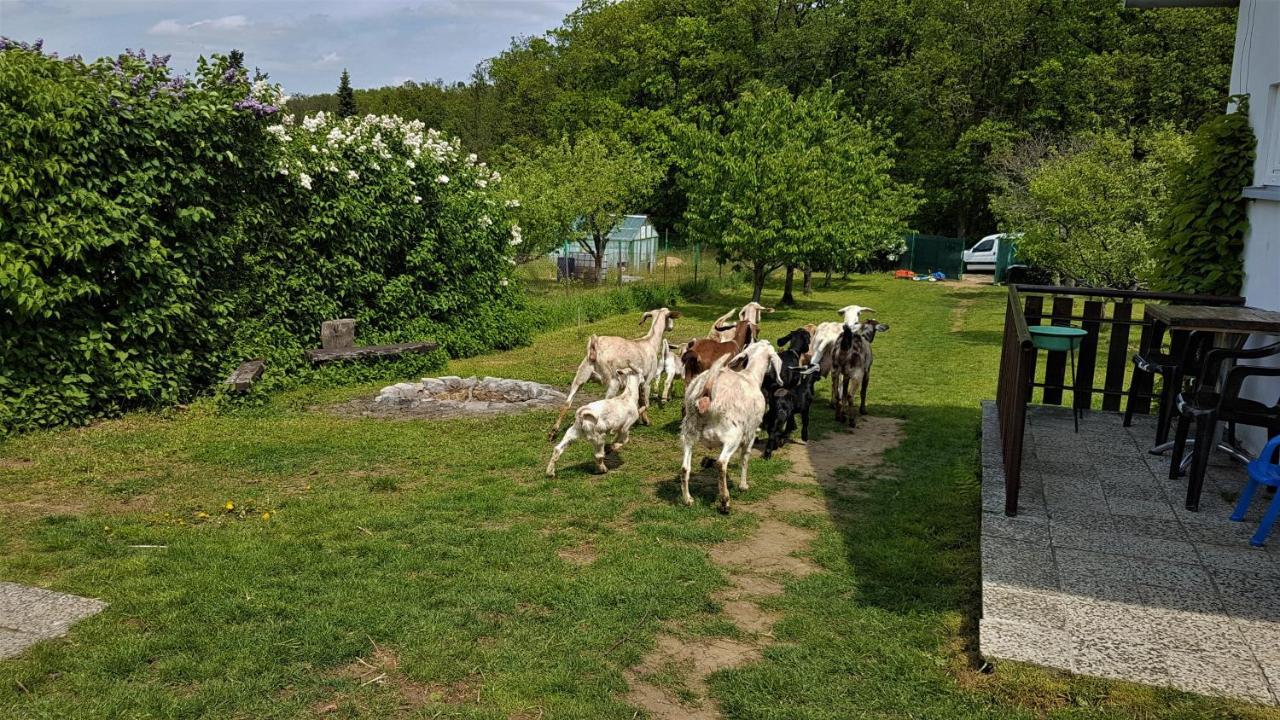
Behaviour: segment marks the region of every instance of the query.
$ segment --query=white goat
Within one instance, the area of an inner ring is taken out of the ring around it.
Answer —
[[[745,320],[753,324],[758,327],[761,322],[761,313],[770,313],[774,312],[774,308],[766,307],[757,302],[753,301],[742,307],[739,313],[739,321]]]
[[[578,366],[566,399],[549,434],[549,439],[555,438],[579,388],[592,379],[606,385],[606,398],[615,395],[620,389],[617,379],[617,370],[628,367],[637,370],[641,376],[641,385],[646,388],[657,376],[663,360],[662,355],[665,350],[664,334],[674,328],[674,319],[680,317],[680,313],[664,307],[643,313],[640,323],[652,320],[648,333],[636,340],[613,336],[591,336],[588,342],[585,357]],[[648,392],[639,396],[640,421],[647,426],[650,422],[648,415]]]
[[[615,453],[629,440],[629,431],[639,417],[638,403],[641,384],[641,374],[633,368],[623,368],[616,371],[617,382],[624,388],[621,393],[613,397],[595,401],[581,407],[576,411],[574,424],[570,426],[554,449],[546,469],[547,477],[555,477],[557,460],[568,445],[578,438],[585,438],[593,444],[596,471],[602,474],[608,472],[604,460],[607,450]],[[606,442],[611,436],[614,440],[611,445]]]
[[[731,309],[713,322],[712,329],[708,332],[707,337],[721,342],[729,342],[733,339],[737,321],[747,321],[751,323],[758,328],[760,324],[760,317],[762,313],[771,313],[775,310],[753,301],[743,306],[740,310],[736,310],[738,318],[736,322],[732,318],[736,309]]]
[[[670,394],[674,379],[682,374],[683,369],[680,360],[680,353],[683,347],[667,343],[658,376],[654,379],[652,392],[658,395],[660,405],[664,404],[670,400]],[[661,393],[658,387],[661,380]]]
[[[717,360],[708,371],[699,375],[685,388],[685,416],[681,425],[682,461],[682,502],[689,506],[694,502],[689,492],[689,480],[694,446],[699,443],[720,451],[716,464],[719,469],[718,510],[723,513],[729,512],[728,467],[735,454],[740,455],[741,473],[738,490],[748,490],[747,473],[749,455],[767,406],[761,387],[765,375],[771,368],[781,385],[781,359],[768,341],[759,340],[731,359],[727,356]],[[703,463],[704,467],[710,465],[708,457]]]

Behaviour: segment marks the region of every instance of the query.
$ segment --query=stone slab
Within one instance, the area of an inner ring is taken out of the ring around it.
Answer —
[[[106,607],[106,603],[99,600],[61,593],[8,582],[0,582],[0,658],[16,655],[38,641],[60,637],[65,634],[74,623],[98,613]]]

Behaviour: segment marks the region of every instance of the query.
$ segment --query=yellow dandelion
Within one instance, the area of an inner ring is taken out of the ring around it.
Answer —
[[[269,521],[271,517],[271,513],[269,512],[263,512],[262,515],[262,519],[265,521]]]
[[[232,501],[228,500],[225,505],[225,510],[229,511],[233,511],[235,509],[235,505]]]

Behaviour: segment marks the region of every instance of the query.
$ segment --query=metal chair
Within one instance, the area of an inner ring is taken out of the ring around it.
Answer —
[[[1274,489],[1280,486],[1280,464],[1276,460],[1280,453],[1280,436],[1275,436],[1267,443],[1259,457],[1248,464],[1249,480],[1231,517],[1236,522],[1243,521],[1256,490],[1261,485]],[[1250,541],[1250,545],[1257,547],[1264,546],[1268,536],[1280,512],[1280,494],[1275,494],[1256,532]]]
[[[1248,365],[1235,365],[1227,374],[1220,393],[1212,389],[1218,378],[1223,363],[1228,360],[1254,360],[1280,355],[1280,341],[1264,347],[1246,350],[1216,349],[1208,351],[1193,390],[1178,394],[1176,401],[1179,418],[1170,465],[1169,477],[1175,480],[1181,473],[1182,457],[1185,452],[1191,423],[1197,423],[1185,508],[1197,511],[1209,457],[1215,446],[1214,437],[1218,421],[1228,422],[1228,437],[1233,439],[1236,424],[1266,428],[1269,438],[1280,435],[1280,397],[1274,405],[1239,397],[1244,380],[1250,377],[1280,377],[1280,367],[1263,367]]]
[[[1145,373],[1152,377],[1159,375],[1163,381],[1158,406],[1155,446],[1151,452],[1156,455],[1168,449],[1167,444],[1170,424],[1175,408],[1175,400],[1186,380],[1194,378],[1202,364],[1206,353],[1213,347],[1213,333],[1191,332],[1180,350],[1174,346],[1167,354],[1156,347],[1133,354],[1134,377],[1130,382],[1123,422],[1124,427],[1131,426],[1138,394],[1138,372]]]

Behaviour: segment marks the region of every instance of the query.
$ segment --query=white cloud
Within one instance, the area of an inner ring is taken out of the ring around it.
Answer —
[[[201,20],[188,24],[184,24],[172,19],[167,19],[159,21],[148,30],[148,34],[155,35],[180,35],[199,30],[210,30],[217,31],[246,29],[250,24],[245,15],[230,15],[218,18]]]
[[[317,64],[326,64],[335,62],[341,59],[341,56],[336,52],[327,52],[317,62]]]

